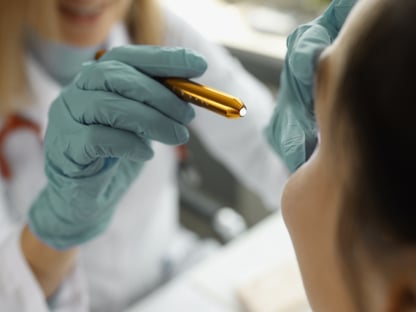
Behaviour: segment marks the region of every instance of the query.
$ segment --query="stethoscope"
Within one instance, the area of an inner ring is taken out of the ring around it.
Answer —
[[[41,142],[41,127],[37,124],[31,120],[22,116],[17,114],[13,114],[6,119],[2,128],[0,131],[0,173],[5,180],[8,181],[13,177],[13,173],[10,165],[6,158],[5,151],[5,146],[7,138],[14,132],[21,130],[28,130],[36,135]],[[189,153],[187,145],[176,146],[176,154],[179,164],[179,169],[183,172],[190,172],[191,167]]]
[[[13,177],[13,173],[9,164],[6,158],[5,151],[5,145],[6,141],[10,134],[19,130],[28,130],[32,132],[41,140],[41,127],[34,122],[18,114],[14,114],[6,118],[3,126],[0,131],[0,173],[5,180],[9,181]]]

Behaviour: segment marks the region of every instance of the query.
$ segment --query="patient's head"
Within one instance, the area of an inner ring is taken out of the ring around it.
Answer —
[[[316,100],[316,113],[320,134],[320,143],[313,157],[288,182],[283,199],[284,216],[293,240],[310,301],[315,311],[416,311],[416,205],[414,200],[416,168],[413,151],[416,146],[416,89],[415,85],[416,61],[416,0],[359,0],[338,39],[321,57],[317,77]]]

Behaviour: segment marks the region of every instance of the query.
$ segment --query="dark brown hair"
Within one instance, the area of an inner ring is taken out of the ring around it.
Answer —
[[[344,149],[352,151],[353,156],[348,181],[345,186],[347,190],[343,208],[339,221],[340,252],[346,264],[347,281],[353,276],[355,286],[360,273],[351,275],[351,271],[358,268],[355,264],[357,260],[357,246],[365,247],[366,253],[375,261],[373,265],[385,267],[396,255],[395,250],[410,247],[416,247],[416,206],[415,201],[416,187],[416,163],[414,152],[416,145],[416,4],[416,0],[379,0],[383,2],[376,17],[370,20],[360,33],[354,35],[354,42],[349,51],[337,92],[339,102],[335,106],[332,117],[334,131],[338,131],[340,116],[345,117],[348,127],[349,138]]]

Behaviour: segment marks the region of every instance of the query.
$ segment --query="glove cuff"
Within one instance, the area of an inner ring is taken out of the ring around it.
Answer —
[[[47,245],[58,250],[63,250],[71,248],[86,242],[102,233],[107,227],[114,212],[114,208],[106,209],[97,217],[91,220],[75,221],[58,214],[55,212],[64,209],[71,209],[71,207],[55,207],[63,203],[61,200],[57,200],[57,195],[47,187],[39,196],[32,205],[28,217],[28,225],[32,232],[36,237]]]

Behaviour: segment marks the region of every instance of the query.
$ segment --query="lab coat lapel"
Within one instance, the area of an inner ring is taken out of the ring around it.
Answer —
[[[46,131],[48,112],[50,106],[54,99],[58,96],[61,89],[61,86],[50,77],[36,61],[29,54],[26,58],[26,65],[29,83],[33,95],[27,109],[23,114],[24,116],[38,124],[41,128],[42,138]],[[130,43],[127,31],[124,25],[120,23],[115,25],[110,33],[108,41],[108,48],[112,48]]]
[[[23,113],[24,116],[39,125],[41,129],[41,137],[43,138],[46,130],[48,113],[50,105],[59,94],[61,88],[43,69],[31,56],[27,56],[26,61],[26,65],[29,84],[31,87],[31,94],[30,103],[28,103],[27,108]]]

